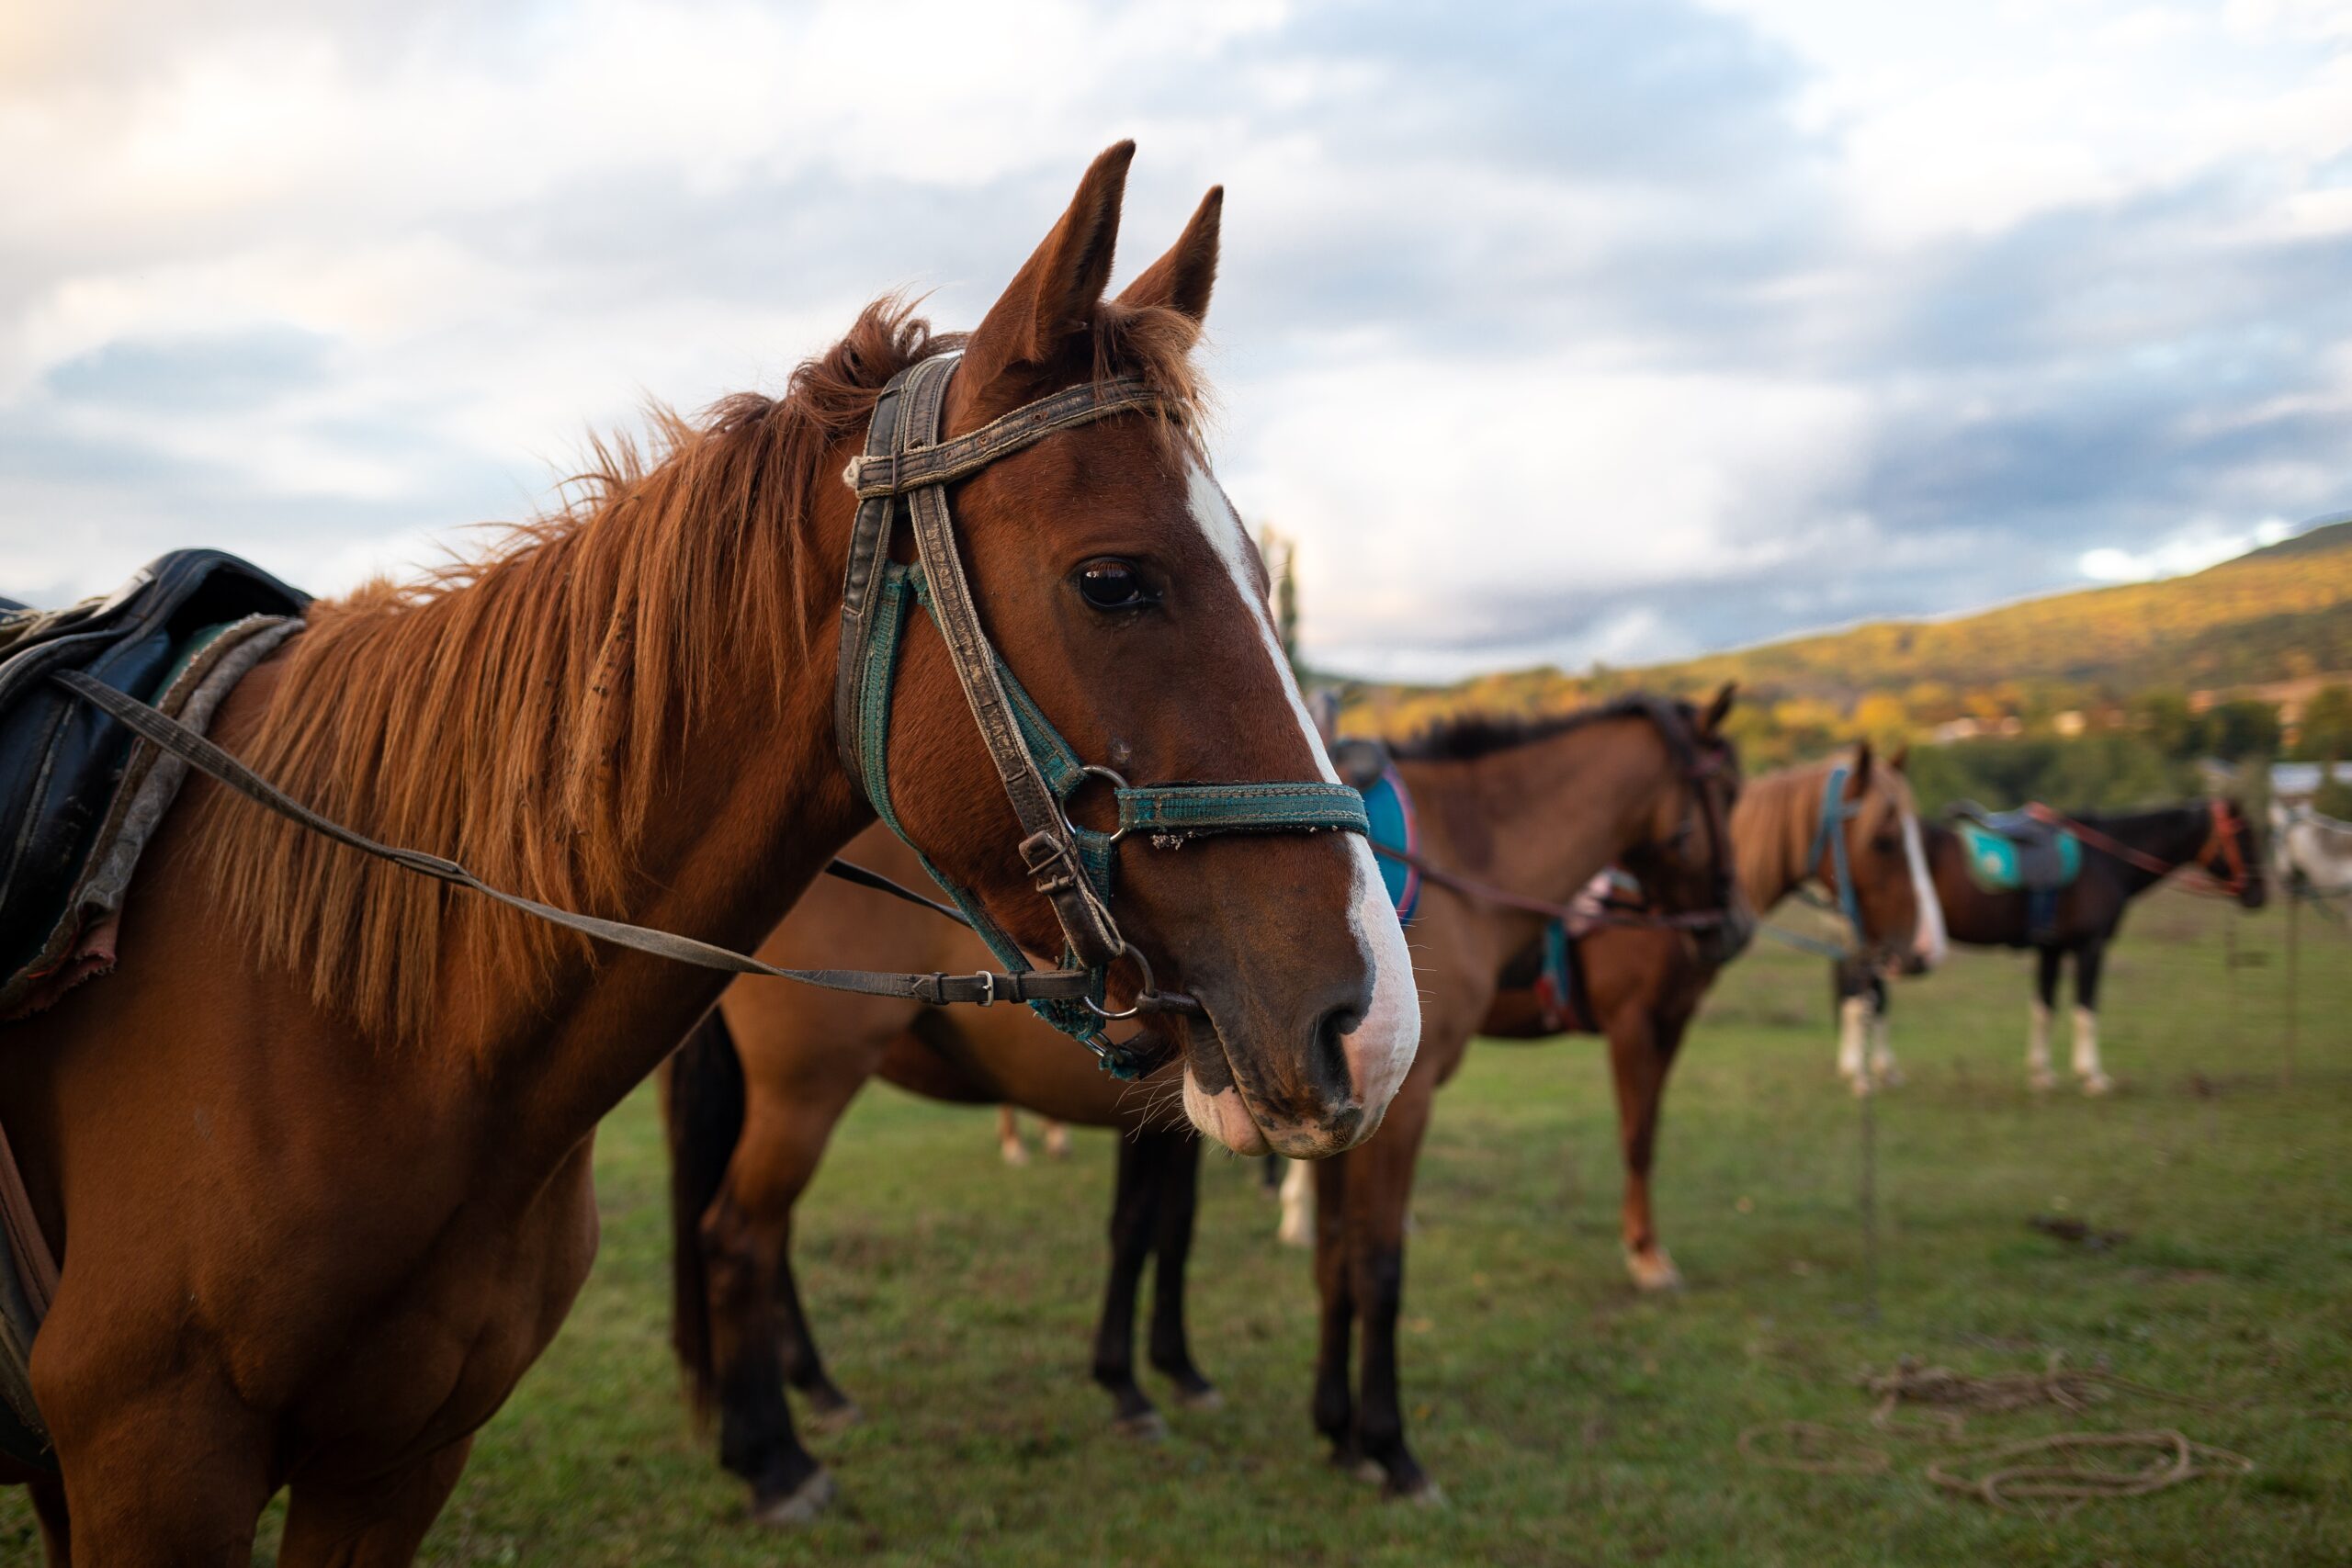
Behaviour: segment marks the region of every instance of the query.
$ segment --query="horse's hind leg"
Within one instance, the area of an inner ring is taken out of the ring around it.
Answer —
[[[2113,1089],[2112,1080],[2105,1074],[2100,1057],[2097,1012],[2098,997],[2103,960],[2104,942],[2095,939],[2083,944],[2075,951],[2075,1006],[2074,1011],[2073,1069],[2086,1095],[2104,1095]]]
[[[2035,995],[2030,1008],[2027,1065],[2030,1089],[2044,1093],[2055,1085],[2050,1057],[2050,1030],[2064,952],[2052,945],[2036,948],[2038,964]]]
[[[442,1510],[465,1465],[472,1441],[469,1437],[435,1453],[422,1462],[355,1485],[331,1485],[300,1480],[291,1488],[284,1538],[277,1560],[282,1568],[402,1568],[413,1562],[423,1539]]]
[[[1839,1031],[1838,1071],[1860,1095],[1869,1089],[1865,1076],[1868,1021],[1871,1009],[1865,976],[1860,962],[1849,959],[1833,963],[1831,976],[1838,1010]]]
[[[1092,1377],[1114,1400],[1114,1426],[1132,1436],[1157,1437],[1165,1432],[1165,1422],[1136,1380],[1133,1359],[1134,1324],[1141,1272],[1151,1247],[1162,1199],[1165,1141],[1177,1134],[1143,1130],[1119,1140],[1115,1192],[1110,1225],[1111,1262],[1093,1356]]]
[[[1869,984],[1869,1043],[1873,1076],[1878,1084],[1887,1087],[1900,1087],[1905,1079],[1891,1050],[1889,1016],[1890,996],[1884,976],[1871,975]]]
[[[785,1380],[807,1403],[809,1427],[819,1432],[835,1432],[858,1424],[864,1418],[858,1404],[832,1382],[821,1360],[799,1294],[791,1260],[791,1221],[787,1214],[783,1247],[778,1258],[775,1295],[779,1317],[779,1350]]]
[[[1208,1411],[1221,1407],[1223,1397],[1195,1364],[1190,1348],[1185,1318],[1186,1269],[1195,1230],[1201,1145],[1197,1136],[1185,1132],[1171,1135],[1161,1157],[1160,1179],[1162,1188],[1154,1269],[1154,1297],[1149,1351],[1151,1365],[1176,1384],[1178,1403],[1187,1408]]]

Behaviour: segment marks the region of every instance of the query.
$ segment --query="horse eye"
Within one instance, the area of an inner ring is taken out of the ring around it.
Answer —
[[[1902,844],[1899,836],[1892,832],[1882,832],[1873,839],[1873,847],[1879,853],[1890,856],[1899,852]]]
[[[1088,562],[1078,570],[1076,581],[1080,594],[1091,607],[1104,612],[1138,608],[1154,602],[1133,566],[1125,561],[1106,558]]]

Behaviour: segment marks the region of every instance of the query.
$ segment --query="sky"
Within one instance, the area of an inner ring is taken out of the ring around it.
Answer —
[[[928,289],[934,321],[970,326],[1043,234],[1096,151],[1134,136],[1120,279],[1162,251],[1211,183],[1227,186],[1224,263],[1209,323],[1217,470],[1244,516],[1296,539],[1306,653],[1320,669],[1424,680],[1532,664],[1644,663],[1868,617],[1948,614],[2030,593],[2192,570],[2352,505],[2352,0],[1891,6],[1866,0],[1645,0],[1377,6],[1263,0],[1154,5],[448,4],[120,1],[0,7],[0,595],[52,604],[107,588],[165,548],[212,544],[321,593],[438,558],[469,523],[529,515],[598,431],[782,381],[886,288]]]

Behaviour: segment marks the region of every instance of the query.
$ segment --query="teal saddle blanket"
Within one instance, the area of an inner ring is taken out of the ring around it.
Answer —
[[[1964,851],[1970,875],[1981,888],[1990,892],[2048,891],[2069,886],[2081,873],[2083,846],[2077,837],[2056,825],[2010,812],[1984,822],[1963,821],[1953,825]]]

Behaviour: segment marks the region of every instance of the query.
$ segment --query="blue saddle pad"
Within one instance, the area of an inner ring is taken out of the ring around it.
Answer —
[[[1964,821],[1955,827],[1965,851],[1970,874],[1981,888],[1993,892],[2052,890],[2071,885],[2079,874],[2082,862],[2081,842],[2071,833],[2056,830],[2040,841],[2023,842],[2015,837]]]
[[[1374,844],[1417,853],[1419,848],[1415,805],[1401,777],[1391,765],[1363,792]],[[1417,912],[1421,880],[1419,871],[1400,860],[1388,856],[1376,856],[1385,890],[1401,923],[1409,925]]]

